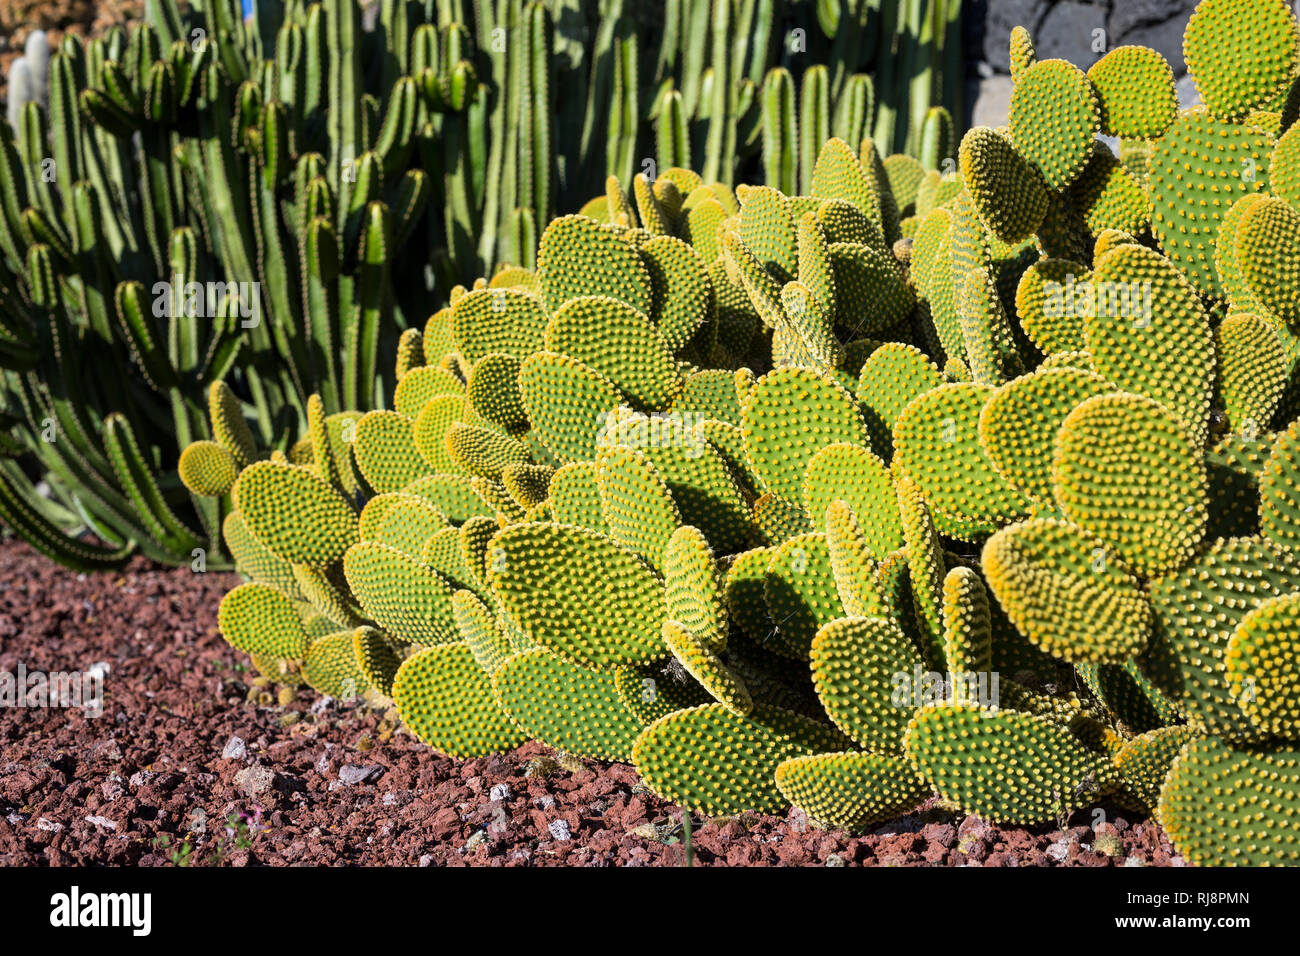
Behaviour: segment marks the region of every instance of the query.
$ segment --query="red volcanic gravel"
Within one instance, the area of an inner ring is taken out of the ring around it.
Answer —
[[[249,698],[252,675],[243,656],[224,643],[215,627],[219,598],[238,580],[232,574],[160,570],[137,558],[122,572],[89,577],[60,569],[19,542],[0,541],[0,671],[82,671],[106,665],[104,714],[90,718],[77,708],[0,707],[0,865],[171,865],[178,850],[188,844],[190,865],[360,864],[365,865],[681,865],[680,810],[645,791],[633,767],[586,762],[572,771],[553,766],[550,749],[534,742],[501,756],[460,762],[441,757],[401,730],[379,709],[322,699],[304,688],[281,707],[274,687]],[[1167,838],[1154,822],[1108,807],[1076,814],[1069,829],[998,827],[930,803],[859,838],[811,824],[798,809],[784,815],[695,821],[694,862],[709,865],[1179,865]],[[227,832],[229,818],[250,819],[245,842]]]

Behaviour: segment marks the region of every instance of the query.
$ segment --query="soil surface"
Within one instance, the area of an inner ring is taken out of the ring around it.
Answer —
[[[686,860],[679,809],[647,793],[630,766],[555,761],[551,750],[535,742],[501,756],[461,762],[441,757],[398,728],[384,710],[256,684],[243,656],[220,639],[215,620],[220,597],[237,579],[231,574],[158,569],[137,558],[122,572],[89,577],[60,569],[18,541],[0,543],[0,673],[97,671],[103,674],[104,711],[97,717],[76,708],[0,706],[0,865],[529,865],[680,865]],[[796,809],[786,815],[693,821],[693,862],[698,865],[1181,865],[1161,829],[1151,821],[1109,807],[1077,813],[1067,829],[1000,827],[947,811],[932,802],[861,837],[819,828]]]

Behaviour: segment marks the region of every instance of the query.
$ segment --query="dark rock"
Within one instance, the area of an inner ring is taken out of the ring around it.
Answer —
[[[1062,2],[1054,5],[1032,35],[1039,60],[1057,58],[1064,59],[1085,70],[1104,55],[1110,44],[1106,28],[1107,7],[1096,3],[1074,2]]]
[[[1138,26],[1117,38],[1114,45],[1126,45],[1130,44],[1150,47],[1163,55],[1169,63],[1176,77],[1187,73],[1182,51],[1182,39],[1185,26],[1185,18],[1175,18],[1161,23]]]
[[[1025,26],[1037,42],[1039,26],[1052,4],[1046,0],[987,0],[986,4],[972,5],[976,9],[963,14],[973,19],[980,5],[984,7],[981,39],[983,58],[996,70],[1003,73],[1009,73],[1009,40],[1012,29],[1017,26]]]
[[[1113,35],[1120,36],[1136,26],[1158,23],[1172,19],[1185,24],[1195,5],[1194,0],[1124,0],[1115,4],[1110,17],[1109,26]]]

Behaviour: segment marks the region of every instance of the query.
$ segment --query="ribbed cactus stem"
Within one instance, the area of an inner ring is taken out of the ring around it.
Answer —
[[[800,193],[807,194],[812,192],[813,169],[822,146],[831,138],[831,121],[829,75],[825,66],[818,64],[810,67],[805,71],[802,81],[800,111],[800,141],[799,154],[800,176]]]
[[[789,72],[784,67],[776,67],[770,71],[764,81],[762,92],[763,142],[764,177],[766,183],[789,195],[795,194],[798,188],[799,144],[795,106],[794,82]]]

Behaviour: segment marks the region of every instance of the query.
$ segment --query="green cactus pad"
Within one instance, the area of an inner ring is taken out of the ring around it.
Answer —
[[[813,532],[811,520],[801,504],[768,492],[755,500],[753,508],[754,527],[759,541],[770,546],[776,546],[797,535]]]
[[[818,822],[857,833],[876,823],[890,819],[913,809],[929,795],[929,786],[902,757],[868,753],[842,752],[795,757],[778,764],[775,776],[777,787],[787,800]]]
[[[778,765],[793,757],[845,750],[846,739],[826,725],[779,708],[758,704],[747,717],[738,716],[719,703],[674,712],[650,724],[636,739],[632,760],[645,783],[664,799],[712,815],[733,815],[745,812],[778,813],[787,805],[774,780]]]
[[[187,489],[196,495],[204,497],[219,497],[229,493],[238,475],[238,467],[236,459],[224,446],[212,441],[203,440],[192,443],[182,451],[177,466],[180,479]]]
[[[624,448],[604,449],[597,458],[597,483],[604,523],[612,540],[643,558],[661,575],[664,570],[665,555],[669,540],[683,522],[669,490],[656,468],[637,450]]]
[[[770,186],[753,186],[743,185],[737,188],[737,197],[741,204],[739,237],[767,272],[781,282],[789,281],[797,273],[796,228],[788,197]]]
[[[1211,737],[1191,741],[1173,762],[1161,793],[1157,816],[1180,854],[1195,865],[1296,866],[1300,861],[1300,846],[1296,838],[1296,822],[1300,812],[1300,753],[1293,744],[1256,749],[1241,748],[1219,739]]]
[[[1193,111],[1182,114],[1155,145],[1149,161],[1148,185],[1152,202],[1152,230],[1162,249],[1202,294],[1221,295],[1221,288],[1213,261],[1218,230],[1226,213],[1241,196],[1258,191],[1267,184],[1269,159],[1274,145],[1267,133],[1255,127],[1215,119],[1203,112]]]
[[[1151,202],[1143,185],[1135,175],[1126,168],[1104,143],[1096,142],[1091,158],[1069,191],[1070,200],[1094,236],[1108,230],[1137,234],[1149,227],[1151,217]]]
[[[1291,594],[1266,601],[1243,618],[1227,643],[1224,659],[1229,696],[1236,699],[1250,721],[1263,733],[1291,740],[1300,736],[1300,657],[1297,653],[1296,637],[1300,632],[1300,594]]]
[[[1157,400],[1169,410],[1194,442],[1204,444],[1215,368],[1213,335],[1196,291],[1171,262],[1143,246],[1123,245],[1106,254],[1096,265],[1092,283],[1097,292],[1097,308],[1085,320],[1085,342],[1096,372],[1120,389]]]
[[[312,641],[305,656],[300,673],[304,681],[321,695],[346,700],[360,696],[369,689],[370,683],[358,663],[354,648],[354,630],[347,630],[320,637]]]
[[[723,369],[705,369],[688,376],[685,381],[683,390],[674,403],[671,411],[685,416],[689,414],[698,420],[715,420],[738,426],[740,422],[740,405],[733,379],[733,373]]]
[[[944,653],[948,674],[961,675],[984,673],[992,670],[992,631],[988,594],[978,573],[971,568],[960,566],[949,571],[943,582]]]
[[[252,433],[244,419],[238,399],[224,382],[216,381],[208,389],[208,408],[213,438],[235,458],[238,467],[242,469],[257,460],[256,446]]]
[[[451,604],[453,616],[461,639],[469,649],[476,662],[490,678],[512,653],[510,643],[495,616],[479,598],[468,590],[458,590],[452,596]]]
[[[296,584],[301,595],[322,617],[338,627],[355,628],[362,624],[361,616],[347,589],[346,583],[338,572],[337,565],[326,571],[305,565],[294,565],[293,570]]]
[[[1256,300],[1242,271],[1237,252],[1237,240],[1241,222],[1247,211],[1267,197],[1260,193],[1249,193],[1236,201],[1223,217],[1215,245],[1213,261],[1230,312],[1243,312],[1265,316],[1272,314]]]
[[[484,356],[491,353],[507,353],[521,360],[541,347],[548,316],[537,297],[526,291],[515,288],[484,288],[471,291],[460,297],[452,306],[451,322],[457,349],[468,363],[476,363]]]
[[[713,288],[700,253],[682,240],[668,236],[657,236],[641,247],[640,252],[652,280],[653,302],[650,314],[656,327],[671,351],[675,352],[685,347],[702,325],[712,317],[715,305]]]
[[[883,226],[881,189],[870,170],[866,170],[849,145],[842,140],[833,138],[825,142],[818,155],[812,174],[810,195],[823,199],[839,199],[850,203],[870,221]]]
[[[234,488],[235,499],[246,528],[260,544],[285,561],[322,567],[337,561],[358,538],[357,517],[347,502],[321,478],[304,468],[272,462],[257,462],[242,470]]]
[[[468,647],[462,643],[450,643],[423,649],[404,660],[394,679],[392,693],[399,717],[417,738],[437,751],[458,759],[467,759],[508,751],[528,738],[496,701],[490,679],[478,665]]]
[[[465,387],[465,395],[473,412],[489,424],[513,434],[526,431],[529,426],[528,415],[519,390],[518,379],[521,363],[519,359],[506,353],[495,352],[484,355],[474,366]]]
[[[1259,481],[1260,497],[1259,513],[1262,533],[1273,543],[1294,553],[1300,553],[1300,421],[1292,424],[1277,440]]]
[[[1052,465],[1059,428],[1071,411],[1084,400],[1113,391],[1113,387],[1096,373],[1065,367],[1037,371],[1007,383],[992,395],[980,413],[979,435],[982,446],[998,472],[1019,490],[1044,507],[1055,507],[1052,482]]]
[[[276,589],[266,584],[253,582],[238,586],[226,594],[219,607],[218,626],[227,643],[247,653],[278,659],[300,660],[307,654],[308,639],[300,618],[291,601]]]
[[[527,446],[521,442],[490,429],[453,422],[447,430],[444,441],[452,460],[460,469],[472,476],[486,478],[493,481],[500,481],[502,469],[508,466],[531,463],[531,456]]]
[[[982,565],[989,587],[1012,623],[1029,641],[1051,655],[1086,663],[1121,663],[1147,646],[1152,629],[1152,607],[1135,578],[1105,544],[1082,529],[1054,519],[1033,519],[1006,527],[988,539],[983,549]]]
[[[424,498],[453,522],[463,522],[474,516],[495,517],[495,511],[474,489],[471,479],[465,476],[452,474],[427,475],[402,489],[404,493]]]
[[[979,441],[978,427],[981,410],[995,390],[987,386],[957,382],[928,391],[911,402],[900,417],[894,430],[895,466],[901,469],[918,485],[932,511],[935,527],[942,533],[965,540],[974,540],[1029,512],[1030,501],[1000,476]]]
[[[1148,589],[1156,621],[1156,631],[1147,653],[1138,660],[1145,675],[1185,716],[1189,726],[1244,742],[1261,738],[1232,694],[1224,672],[1228,640],[1246,615],[1272,598],[1300,590],[1300,567],[1292,555],[1261,538],[1224,539],[1213,544],[1191,564],[1172,575],[1150,582]]]
[[[1236,256],[1246,286],[1254,299],[1293,330],[1300,329],[1300,266],[1296,258],[1300,253],[1300,211],[1282,199],[1266,197],[1245,209],[1237,231]]]
[[[952,222],[951,213],[945,209],[934,209],[924,216],[918,226],[911,248],[910,277],[920,297],[927,300],[932,299],[935,293],[931,283],[937,277],[944,277],[947,282],[949,269],[937,268],[938,264],[947,262],[946,254],[940,256],[940,249],[948,238]]]
[[[827,507],[825,520],[827,548],[838,595],[845,612],[849,617],[875,617],[886,616],[888,612],[884,598],[876,582],[876,557],[869,548],[866,534],[849,506],[844,501],[836,499]]]
[[[852,510],[867,536],[867,544],[872,554],[880,558],[902,546],[902,532],[891,474],[888,468],[869,450],[857,444],[837,443],[821,450],[810,460],[805,477],[802,500],[816,530],[825,531],[827,507],[835,500],[843,500]]]
[[[543,232],[538,249],[537,273],[543,291],[542,298],[547,312],[552,315],[571,299],[579,297],[613,295],[643,314],[651,313],[653,305],[652,282],[638,252],[621,237],[617,229],[596,223],[584,216],[563,216],[552,221]]]
[[[769,648],[799,660],[806,659],[815,634],[824,625],[842,616],[843,612],[824,534],[804,533],[790,538],[772,550],[764,587],[764,597],[778,640],[769,643]]]
[[[888,556],[878,569],[882,591],[896,618],[900,618],[905,629],[912,620],[919,627],[915,634],[927,664],[934,670],[941,670],[944,664],[942,604],[942,582],[945,571],[945,558],[931,512],[919,487],[905,473],[897,473],[896,488],[905,544],[903,552],[907,569],[907,587],[910,609],[894,600],[904,596],[893,581],[886,584],[883,577],[893,556]]]
[[[358,469],[372,488],[379,493],[400,491],[415,480],[431,473],[430,464],[417,452],[416,421],[395,411],[370,411],[357,422],[353,450]]]
[[[772,329],[781,324],[783,314],[780,299],[781,283],[774,279],[761,262],[734,231],[721,233],[722,262],[733,283],[742,289],[747,297],[754,313],[758,315],[763,325]]]
[[[520,392],[535,433],[561,464],[595,459],[599,438],[608,414],[623,402],[623,395],[615,385],[597,371],[568,356],[542,351],[532,355],[524,362],[519,375]]]
[[[682,526],[673,533],[665,550],[663,569],[668,617],[690,629],[698,639],[713,650],[725,648],[728,632],[727,611],[713,553],[704,535],[693,526]]]
[[[1281,0],[1200,0],[1187,24],[1183,40],[1184,57],[1203,101],[1214,116],[1233,119],[1270,103],[1289,86],[1292,78],[1300,69],[1300,34],[1289,5]]]
[[[1152,577],[1174,570],[1191,558],[1203,537],[1208,519],[1206,474],[1199,450],[1160,404],[1144,397],[1115,393],[1086,399],[1065,418],[1058,434],[1052,472],[1055,496],[1066,517],[1117,551],[1126,564],[1141,577]]]
[[[1114,782],[1115,772],[1106,759],[1091,752],[1063,726],[1051,720],[1025,713],[1004,711],[991,713],[971,707],[943,705],[921,709],[910,723],[905,738],[906,753],[915,767],[933,784],[943,799],[967,813],[1003,824],[1028,825],[1055,820],[1059,814],[1090,805]]]
[[[502,466],[500,478],[501,483],[518,505],[526,511],[544,504],[549,498],[549,485],[554,469],[546,465],[534,464],[530,462],[518,462]]]
[[[903,736],[916,704],[900,688],[910,686],[915,670],[924,664],[909,638],[893,622],[882,618],[848,618],[836,619],[820,629],[812,643],[810,657],[814,687],[827,715],[840,730],[862,747],[883,754],[899,754]]]
[[[413,423],[409,443],[426,466],[424,471],[459,474],[462,470],[448,448],[446,438],[452,426],[464,419],[466,411],[465,399],[461,396],[446,394],[436,396],[425,402]]]
[[[460,639],[451,610],[451,597],[455,587],[443,576],[410,555],[374,540],[353,545],[344,557],[344,570],[349,586],[368,617],[390,634],[405,642],[426,645],[451,643]]]
[[[1162,788],[1171,765],[1186,745],[1200,735],[1186,726],[1169,726],[1148,731],[1128,740],[1114,757],[1114,764],[1119,773],[1125,795],[1135,800],[1143,810],[1149,812],[1157,808]]]
[[[564,466],[556,471],[550,482],[550,498],[554,519],[557,523],[577,526],[604,534],[608,532],[604,519],[597,481],[597,465],[593,462],[576,462]]]
[[[817,205],[816,214],[818,221],[824,232],[827,242],[851,242],[872,245],[883,251],[888,248],[881,225],[852,203],[844,199],[825,199]]]
[[[492,678],[492,686],[501,705],[527,734],[555,748],[578,756],[604,760],[627,761],[631,758],[633,742],[644,726],[620,700],[615,675],[619,668],[596,670],[565,661],[541,647],[508,658]]]
[[[394,678],[403,660],[397,646],[384,632],[372,627],[362,626],[352,631],[352,648],[358,667],[368,684],[385,696],[391,697]]]
[[[767,643],[771,637],[772,623],[764,596],[767,568],[771,561],[774,550],[767,548],[756,548],[737,555],[732,559],[723,581],[724,595],[728,611],[733,621],[754,641]]]
[[[239,512],[231,511],[222,522],[222,538],[237,569],[254,581],[268,584],[292,599],[300,598],[291,563],[279,557],[257,541],[247,529]]]
[[[680,390],[681,382],[668,343],[646,316],[617,299],[606,295],[594,295],[571,299],[553,315],[546,331],[545,346],[547,350],[569,356],[609,379],[638,406],[649,409],[664,409]]]
[[[1014,80],[1037,61],[1037,53],[1030,34],[1027,28],[1018,25],[1013,27],[1010,34],[1009,55],[1009,72]]]
[[[1270,186],[1273,193],[1278,197],[1284,199],[1294,207],[1300,207],[1300,128],[1293,126],[1278,138],[1271,160],[1269,172]]]
[[[488,579],[509,623],[537,643],[576,663],[598,667],[610,664],[646,662],[664,656],[665,650],[659,632],[666,610],[664,588],[647,564],[603,535],[572,526],[538,523],[510,525],[498,534],[488,554]]]
[[[872,352],[862,367],[857,388],[857,397],[867,411],[869,428],[875,422],[872,432],[874,445],[877,433],[884,436],[893,430],[907,405],[917,397],[945,382],[943,374],[924,352],[909,344],[900,342],[887,342]]]
[[[800,500],[808,463],[818,451],[830,444],[846,442],[867,446],[869,442],[865,424],[852,396],[834,382],[809,369],[789,368],[773,370],[761,378],[742,406],[742,422],[747,457],[768,490],[794,501]]]
[[[1272,324],[1257,315],[1239,313],[1226,317],[1216,331],[1219,403],[1227,415],[1231,429],[1235,432],[1253,437],[1270,421],[1286,386],[1288,360],[1278,332]]]
[[[1144,46],[1126,45],[1113,48],[1089,69],[1087,75],[1097,95],[1101,109],[1102,132],[1106,135],[1132,139],[1150,140],[1160,137],[1175,119],[1178,109],[1178,100],[1173,71],[1167,61],[1156,51]]]
[[[1011,144],[1005,136],[988,127],[974,127],[963,137],[959,152],[961,172],[980,220],[992,235],[1007,243],[1017,243],[1033,235],[1039,228],[1048,210],[1049,200],[1043,177]]]
[[[753,701],[745,684],[715,653],[708,644],[703,641],[688,627],[675,620],[665,620],[661,630],[663,641],[674,657],[709,694],[713,698],[733,713],[743,717],[750,713],[753,707]]]
[[[653,664],[632,666],[624,664],[614,668],[614,680],[619,700],[642,727],[672,712],[714,702],[714,697],[687,674],[675,672],[661,662]]]
[[[460,544],[460,531],[455,528],[445,528],[426,539],[417,555],[421,563],[437,572],[456,588],[470,588],[472,578],[465,563]]]
[[[870,245],[837,241],[828,247],[834,274],[835,290],[835,323],[846,330],[849,338],[876,334],[891,328],[909,316],[915,304],[914,294],[892,256]]]
[[[1094,140],[1101,128],[1101,107],[1096,93],[1086,75],[1072,64],[1059,59],[1037,61],[1016,77],[1010,104],[1010,132],[1016,151],[1033,165],[1052,189],[1063,189],[1076,179],[1091,156]]]
[[[393,398],[394,409],[399,413],[409,418],[415,418],[428,400],[439,395],[464,395],[465,385],[454,375],[446,369],[436,366],[424,366],[410,370],[400,380],[395,390]]]

